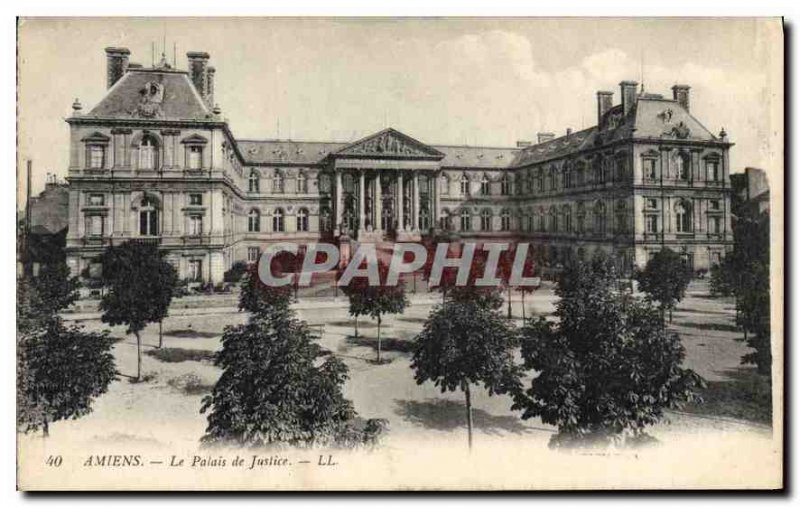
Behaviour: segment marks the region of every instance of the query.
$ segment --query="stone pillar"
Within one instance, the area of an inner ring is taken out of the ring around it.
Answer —
[[[380,174],[381,173],[377,172],[374,182],[375,188],[374,197],[374,201],[375,224],[373,228],[374,230],[379,231],[382,229],[382,200],[381,189]]]
[[[342,208],[343,204],[342,199],[342,179],[340,171],[336,171],[336,176],[334,189],[335,203],[335,221],[334,228],[336,235],[340,234],[341,230],[342,214]]]
[[[412,198],[413,214],[412,221],[412,230],[419,230],[420,197],[418,171],[413,173],[413,191]]]
[[[359,223],[358,228],[359,232],[365,230],[365,175],[363,170],[361,170],[359,176],[359,193],[358,197]]]
[[[404,220],[404,190],[403,173],[398,171],[397,176],[397,200],[396,198],[397,206],[397,211],[398,231],[405,231]]]

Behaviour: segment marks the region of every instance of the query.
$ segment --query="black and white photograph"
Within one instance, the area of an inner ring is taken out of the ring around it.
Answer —
[[[16,403],[17,489],[24,491],[375,491],[776,490],[784,488],[784,22],[783,18],[643,17],[32,17],[16,19]]]

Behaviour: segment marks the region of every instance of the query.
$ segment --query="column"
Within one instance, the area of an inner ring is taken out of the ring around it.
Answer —
[[[420,197],[418,172],[416,170],[413,174],[413,193],[412,197],[413,201],[412,206],[413,204],[412,230],[418,230],[419,228]]]
[[[365,230],[365,177],[364,170],[361,170],[359,174],[359,193],[358,197],[359,215],[359,223],[358,228],[359,232]]]
[[[398,230],[402,231],[405,230],[404,221],[404,191],[403,176],[402,172],[398,171],[397,176],[397,210]]]
[[[374,182],[375,189],[374,194],[374,204],[375,222],[373,230],[378,231],[382,230],[382,199],[381,190],[380,173],[376,171]]]
[[[432,205],[431,216],[432,226],[435,230],[439,230],[439,190],[440,178],[437,173],[433,173],[430,179],[431,183]]]
[[[340,233],[340,229],[342,220],[342,179],[340,171],[336,171],[336,178],[334,190],[335,194],[335,220],[334,229],[337,234]]]

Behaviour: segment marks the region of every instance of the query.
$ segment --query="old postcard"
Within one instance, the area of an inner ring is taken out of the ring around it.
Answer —
[[[17,268],[17,483],[20,490],[430,490],[783,489],[784,38],[779,18],[22,18],[18,20]]]

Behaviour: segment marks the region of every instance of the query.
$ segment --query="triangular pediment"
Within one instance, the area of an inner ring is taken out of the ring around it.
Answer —
[[[383,157],[409,159],[418,159],[439,160],[444,157],[443,153],[411,137],[393,129],[389,128],[361,139],[346,146],[334,154],[335,156],[354,157]]]
[[[108,143],[111,138],[99,132],[96,131],[91,134],[83,137],[80,141],[87,143]]]

